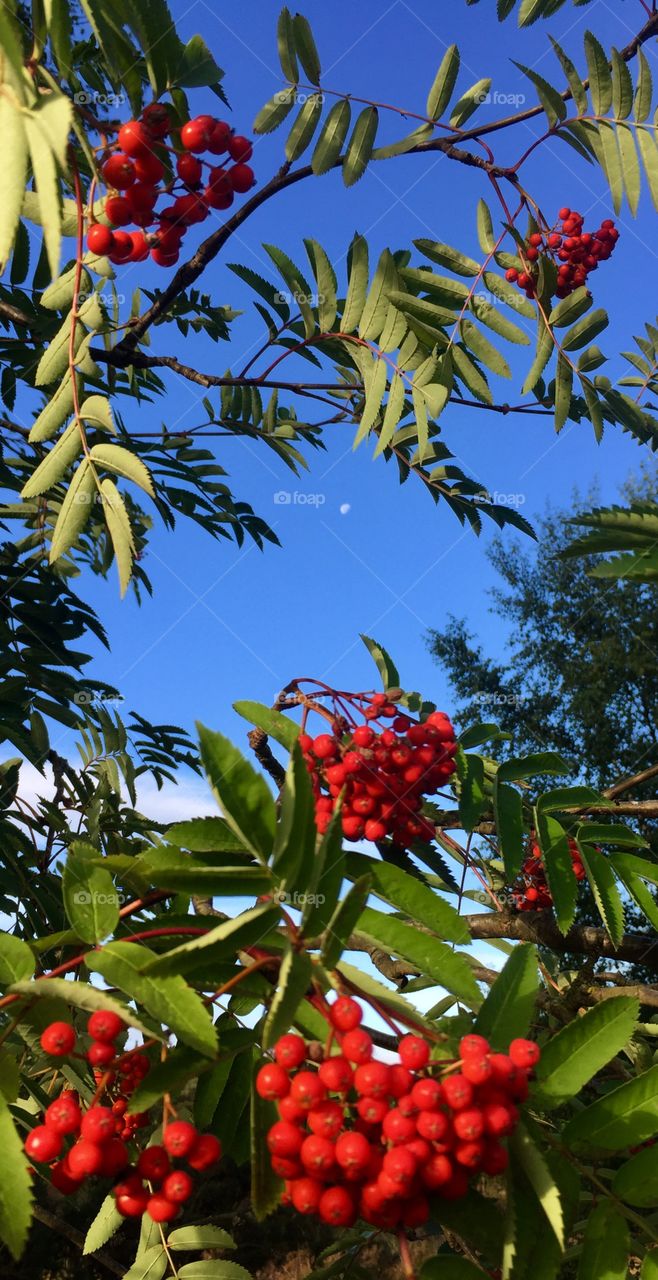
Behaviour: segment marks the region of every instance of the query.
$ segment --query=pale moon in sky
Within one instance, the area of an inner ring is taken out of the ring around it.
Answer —
[[[351,509],[351,505],[348,503],[344,503],[339,507],[340,514],[344,516],[348,514]]]

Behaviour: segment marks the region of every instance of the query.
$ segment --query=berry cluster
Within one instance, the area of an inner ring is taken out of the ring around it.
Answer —
[[[99,1085],[99,1092],[107,1090],[109,1105],[101,1105],[95,1101],[83,1113],[77,1092],[65,1089],[46,1109],[42,1123],[31,1130],[24,1144],[26,1155],[35,1162],[51,1164],[50,1174],[52,1185],[64,1195],[72,1195],[88,1177],[99,1176],[114,1180],[113,1192],[118,1210],[124,1217],[137,1217],[147,1212],[155,1222],[172,1221],[193,1191],[192,1175],[171,1165],[171,1158],[184,1159],[192,1170],[201,1171],[212,1167],[221,1157],[221,1143],[211,1134],[199,1134],[193,1124],[177,1120],[166,1126],[161,1146],[149,1146],[141,1152],[133,1166],[128,1144],[149,1121],[147,1113],[127,1114],[128,1098],[151,1068],[147,1055],[134,1050],[122,1055],[116,1048],[117,1037],[125,1030],[125,1024],[114,1011],[96,1011],[90,1017],[86,1026],[92,1042],[85,1055]],[[41,1035],[41,1047],[52,1057],[66,1057],[74,1051],[77,1037],[71,1024],[53,1021]],[[64,1147],[67,1136],[74,1140],[65,1152]]]
[[[280,1119],[268,1130],[267,1141],[273,1171],[286,1182],[283,1199],[302,1214],[316,1214],[324,1222],[341,1227],[351,1226],[359,1218],[378,1228],[416,1227],[428,1220],[430,1195],[456,1200],[467,1193],[470,1178],[479,1173],[499,1174],[508,1166],[508,1152],[502,1140],[513,1131],[519,1118],[518,1106],[528,1095],[528,1076],[540,1058],[535,1043],[519,1039],[511,1043],[508,1054],[492,1053],[488,1042],[479,1035],[466,1035],[459,1044],[460,1057],[456,1062],[430,1061],[429,1045],[419,1035],[404,1035],[398,1045],[399,1062],[390,1064],[374,1059],[372,1037],[360,1025],[362,1010],[352,998],[342,996],[330,1007],[329,1016],[342,1053],[324,1058],[317,1069],[307,1061],[305,1040],[293,1033],[284,1035],[275,1046],[275,1061],[260,1068],[255,1085],[260,1096],[277,1102]]]
[[[513,901],[517,910],[522,911],[543,910],[552,906],[553,900],[547,881],[540,848],[536,841],[531,841],[527,856],[522,865],[522,879],[513,893]],[[587,876],[576,841],[570,837],[568,841],[574,875],[579,882]]]
[[[605,219],[597,230],[591,233],[583,231],[584,218],[582,214],[565,207],[559,210],[558,218],[561,223],[561,234],[556,227],[543,233],[537,231],[528,236],[521,256],[524,262],[524,269],[520,272],[512,266],[506,273],[506,279],[511,283],[517,284],[530,299],[536,295],[537,273],[535,266],[542,256],[551,257],[558,262],[556,296],[561,299],[567,297],[578,288],[586,284],[589,273],[597,269],[600,262],[609,259],[620,235],[612,219]]]
[[[343,793],[342,826],[344,836],[349,839],[383,840],[389,834],[400,847],[405,848],[415,839],[430,841],[434,838],[434,827],[421,813],[424,796],[434,794],[454,773],[457,748],[453,726],[444,712],[434,712],[421,724],[400,713],[384,694],[375,694],[367,700],[363,713],[366,723],[353,726],[337,717],[332,734],[324,733],[313,738],[303,733],[299,740],[313,782],[317,828],[322,833],[327,829],[339,796]],[[371,721],[392,720],[391,727],[375,729]]]
[[[252,155],[252,144],[247,137],[235,134],[228,123],[209,115],[200,115],[184,124],[179,130],[173,126],[167,106],[153,102],[143,112],[140,119],[128,121],[119,129],[117,144],[102,166],[102,177],[115,194],[108,194],[104,208],[110,227],[94,221],[87,231],[87,246],[93,254],[108,256],[113,264],[141,261],[149,257],[159,266],[171,266],[177,263],[182,239],[189,226],[204,220],[212,209],[225,210],[231,207],[236,193],[245,194],[254,185],[255,175],[248,162]],[[198,157],[204,153],[225,158],[219,166]],[[173,200],[155,214],[155,206],[161,194]],[[178,136],[178,148],[167,147],[165,140],[169,134]],[[175,164],[175,176],[168,176],[167,152]],[[131,224],[139,229],[135,231],[116,230]]]

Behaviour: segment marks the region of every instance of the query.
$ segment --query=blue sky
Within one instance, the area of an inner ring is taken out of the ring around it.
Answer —
[[[368,688],[374,669],[358,638],[359,631],[373,635],[392,652],[405,682],[451,710],[446,683],[426,652],[425,634],[452,613],[465,617],[493,654],[500,651],[506,635],[488,612],[487,589],[495,580],[485,555],[490,529],[479,540],[411,481],[400,489],[394,467],[370,459],[370,445],[352,453],[350,427],[338,427],[325,455],[311,457],[311,471],[297,479],[250,443],[219,441],[218,456],[236,492],[272,523],[284,546],[260,552],[251,544],[215,543],[181,521],[175,536],[155,528],[145,566],[154,583],[154,600],[119,602],[116,581],[81,584],[108,627],[113,653],[94,662],[94,675],[107,677],[145,716],[191,726],[197,717],[241,741],[246,726],[231,711],[232,700],[249,697],[270,703],[291,676],[315,675],[345,688]],[[498,25],[494,0],[467,7],[463,0],[398,0],[380,5],[309,1],[304,10],[313,24],[323,63],[325,86],[423,111],[426,95],[447,45],[457,41],[462,55],[461,89],[489,74],[499,102],[480,108],[482,121],[507,113],[505,97],[533,92],[510,58],[516,58],[562,86],[548,39],[548,29],[583,66],[582,38],[590,25],[605,45],[623,46],[644,21],[640,0],[597,0],[585,8],[566,7],[555,19],[519,33],[513,21]],[[270,240],[304,263],[303,236],[313,236],[326,247],[340,274],[355,229],[367,236],[374,257],[383,247],[408,247],[416,236],[443,240],[477,256],[475,213],[478,197],[494,198],[482,176],[437,155],[399,159],[373,165],[358,185],[346,192],[337,173],[304,182],[261,209],[229,245],[226,261],[240,261],[274,278],[260,244]],[[642,461],[642,450],[616,429],[598,446],[588,425],[569,425],[556,439],[549,419],[493,415],[452,406],[443,417],[444,438],[466,470],[501,495],[521,495],[521,511],[531,521],[550,505],[568,505],[575,485],[585,490],[596,480],[603,500],[615,500],[619,482]],[[247,132],[259,107],[280,85],[275,36],[278,5],[264,0],[242,0],[241,5],[173,4],[182,36],[201,32],[226,73],[224,84],[233,108],[229,118],[240,132]],[[646,192],[636,222],[625,207],[619,220],[622,235],[616,255],[593,278],[596,299],[615,314],[610,330],[598,340],[618,373],[622,362],[615,356],[655,313],[655,213]],[[228,348],[159,328],[152,334],[153,350],[176,354],[190,364],[215,372],[239,365],[261,336],[262,325],[251,304],[252,294],[217,260],[202,281],[217,302],[247,309]],[[525,168],[525,182],[548,212],[566,204],[582,210],[589,226],[612,214],[604,179],[560,142],[538,152]],[[153,431],[163,422],[181,428],[199,422],[198,388],[171,376],[166,400],[123,413],[130,429]],[[267,179],[281,163],[285,129],[257,143],[254,162],[259,181]],[[515,160],[538,129],[536,121],[490,139],[502,163]],[[163,284],[167,274],[141,265],[117,269],[127,297],[138,282]],[[495,383],[501,400],[518,394],[522,364],[516,361],[514,384]],[[401,136],[408,128],[393,116],[385,116],[382,138]],[[193,94],[194,109],[217,111],[216,99],[203,91]],[[281,490],[301,494],[303,500],[275,503]],[[203,238],[195,227],[188,241]]]

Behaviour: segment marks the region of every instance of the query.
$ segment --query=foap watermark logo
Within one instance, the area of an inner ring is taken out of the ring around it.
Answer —
[[[490,707],[519,706],[525,703],[527,699],[525,695],[499,691],[498,692],[478,691],[474,696],[476,701],[485,706]]]
[[[307,293],[301,290],[295,291],[278,290],[274,296],[276,301],[281,304],[285,304],[296,303],[300,305],[306,304],[315,307],[325,302],[325,295],[318,293]]]
[[[274,493],[273,498],[274,505],[289,506],[314,507],[318,508],[324,505],[326,501],[326,495],[322,493],[307,493],[299,491],[285,491],[281,490]]]
[[[281,890],[273,895],[273,900],[283,906],[287,906],[294,909],[303,910],[308,906],[323,906],[327,898],[323,894],[305,893],[295,892],[291,893]]]
[[[516,290],[510,289],[508,293],[507,289],[499,296],[485,290],[477,292],[474,296],[474,302],[479,310],[490,308],[498,308],[503,304],[520,311],[526,299]]]
[[[325,101],[325,94],[319,90],[283,89],[275,93],[273,100],[284,105],[292,102],[297,105],[303,105],[311,99],[317,101],[323,105]]]
[[[73,95],[73,100],[76,105],[83,106],[119,107],[125,104],[127,99],[125,94],[112,92],[104,93],[87,90],[85,91],[81,90]]]
[[[93,291],[87,293],[82,290],[78,296],[80,306],[81,305],[92,298],[96,298],[99,303],[106,307],[111,307],[116,303],[122,306],[126,301],[126,295],[118,293],[115,294],[109,291],[105,292],[101,292]]]
[[[73,896],[73,900],[76,905],[83,906],[104,906],[108,905],[120,907],[125,903],[129,901],[129,896],[117,890],[113,890],[108,893],[92,891],[80,888],[76,890]]]
[[[124,696],[118,693],[109,694],[103,694],[98,691],[89,689],[77,690],[73,698],[74,703],[80,706],[102,705],[107,706],[122,704],[125,700]]]
[[[495,107],[511,107],[515,109],[524,105],[527,100],[526,95],[522,93],[509,93],[498,90],[484,90],[477,94],[475,100],[480,105],[491,105]]]
[[[499,505],[514,508],[518,508],[524,505],[526,501],[526,494],[521,492],[517,493],[509,493],[498,491],[491,492],[483,490],[474,496],[474,500],[482,503]]]

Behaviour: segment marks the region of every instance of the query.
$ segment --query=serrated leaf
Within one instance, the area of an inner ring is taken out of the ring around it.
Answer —
[[[450,101],[456,82],[460,65],[460,57],[458,47],[454,44],[449,46],[445,53],[428,96],[426,107],[426,115],[433,120],[439,120]]]
[[[514,948],[500,973],[491,987],[478,1014],[474,1029],[477,1033],[487,1037],[495,1050],[506,1050],[512,1039],[526,1036],[530,1027],[539,985],[539,975],[536,948],[530,944],[518,944]]]
[[[320,59],[309,22],[302,14],[297,13],[293,20],[294,36],[296,51],[300,62],[309,80],[315,85],[320,85],[321,70]]]
[[[611,1151],[621,1150],[631,1145],[636,1145],[654,1136],[658,1127],[658,1065],[654,1065],[647,1071],[614,1089],[578,1113],[567,1125],[563,1133],[564,1141],[569,1145],[579,1145],[585,1143],[589,1146]]]
[[[331,971],[339,961],[350,936],[356,927],[369,897],[371,882],[371,875],[365,875],[357,879],[342,901],[337,906],[326,927],[320,959],[323,965]]]
[[[478,200],[477,215],[477,224],[478,238],[481,248],[485,253],[489,253],[493,251],[495,246],[496,240],[494,233],[492,216],[489,207],[483,199]]]
[[[351,243],[348,255],[348,286],[341,326],[343,332],[350,333],[357,329],[361,320],[368,290],[369,268],[369,258],[367,241],[357,233]]]
[[[642,1149],[636,1153],[617,1170],[612,1185],[612,1191],[618,1198],[636,1207],[653,1207],[658,1205],[658,1150],[653,1146]]]
[[[499,351],[471,321],[465,318],[460,321],[459,329],[462,339],[466,345],[473,353],[479,361],[492,371],[502,377],[511,378],[511,370],[507,362]]]
[[[537,1196],[559,1245],[564,1249],[564,1220],[560,1194],[550,1170],[542,1154],[536,1146],[523,1126],[519,1125],[509,1140],[509,1145]]]
[[[346,150],[342,168],[344,184],[348,187],[353,186],[364,174],[372,155],[378,126],[379,114],[376,107],[368,106],[361,111],[356,120],[353,131]]]
[[[588,1216],[582,1247],[578,1272],[578,1280],[627,1280],[630,1243],[628,1224],[609,1202],[605,1202],[596,1206]]]
[[[289,949],[284,956],[279,975],[277,988],[264,1024],[262,1041],[264,1049],[271,1048],[278,1038],[290,1029],[293,1023],[298,1006],[311,985],[312,973],[312,965],[310,957],[307,952],[297,952]]]
[[[260,109],[253,123],[253,129],[256,134],[261,135],[269,134],[277,129],[287,117],[295,104],[296,100],[296,90],[293,86],[277,91],[269,101]]]
[[[168,1268],[168,1258],[162,1244],[158,1243],[147,1248],[136,1260],[125,1274],[123,1280],[162,1280]]]
[[[453,906],[418,879],[401,868],[390,863],[369,858],[361,854],[350,852],[348,856],[348,870],[351,876],[356,874],[361,881],[369,880],[372,893],[401,912],[411,920],[427,927],[443,940],[461,944],[467,943],[470,936],[467,924]]]
[[[289,163],[293,162],[306,150],[312,139],[322,110],[323,94],[315,93],[309,95],[303,104],[288,136],[285,146],[286,157]]]
[[[285,7],[280,11],[277,27],[277,42],[279,58],[283,74],[292,84],[296,84],[298,80],[298,71],[295,40],[294,25],[289,9]]]
[[[64,1001],[68,1004],[92,1013],[98,1010],[111,1011],[119,1015],[127,1025],[135,1028],[147,1038],[154,1035],[153,1029],[146,1026],[131,1007],[123,1004],[115,997],[105,991],[82,982],[71,982],[61,978],[38,978],[33,981],[17,981],[12,984],[12,992],[25,996],[30,1000],[43,999],[47,1002],[57,999]]]
[[[82,439],[78,423],[72,422],[32,474],[20,493],[25,500],[46,492],[62,479],[74,461],[82,451]]]
[[[556,372],[555,397],[555,432],[561,431],[567,421],[570,411],[573,381],[573,371],[571,366],[560,353],[558,357]]]
[[[639,48],[637,53],[638,61],[638,71],[634,102],[634,118],[639,123],[646,121],[651,111],[653,99],[653,87],[651,69],[643,50]]]
[[[113,549],[119,576],[121,595],[125,594],[131,579],[135,549],[131,525],[124,500],[113,481],[105,478],[100,481],[100,493],[105,518]],[[99,446],[104,449],[115,448],[117,446]]]
[[[122,1224],[124,1220],[117,1210],[115,1196],[111,1194],[106,1196],[98,1212],[87,1230],[82,1251],[84,1256],[94,1253],[109,1241]]]
[[[233,1237],[223,1229],[210,1225],[202,1225],[200,1226],[188,1226],[177,1228],[168,1235],[167,1240],[168,1247],[174,1251],[216,1249],[232,1249],[236,1247]]]
[[[7,932],[0,932],[0,988],[4,989],[11,984],[31,978],[34,972],[36,962],[34,955],[27,943],[21,939]]]
[[[576,350],[588,345],[591,341],[595,337],[608,326],[608,315],[602,308],[598,308],[585,315],[572,326],[561,339],[561,345],[564,350],[569,351]]]
[[[580,848],[581,856],[591,890],[605,927],[615,948],[621,944],[624,933],[624,906],[617,887],[613,868],[603,854],[594,850],[596,849]]]
[[[481,1004],[482,998],[469,966],[463,956],[432,936],[426,935],[390,916],[367,907],[362,914],[359,931],[369,937],[384,951],[395,954],[416,966],[419,971],[456,996],[471,1008],[477,1008]]]
[[[475,112],[482,104],[488,101],[492,82],[490,78],[484,78],[479,80],[464,93],[453,108],[449,121],[450,125],[454,128],[460,128]]]
[[[114,941],[102,949],[89,953],[88,964],[93,971],[98,972],[111,984],[116,986],[145,1008],[152,1017],[172,1030],[180,1040],[207,1057],[215,1057],[217,1050],[216,1033],[209,1013],[198,994],[179,977],[151,978],[141,972],[145,965],[156,958],[154,953],[142,945],[123,941]]]
[[[265,864],[271,852],[276,821],[274,801],[265,781],[227,738],[198,724],[201,758],[211,786],[224,812],[227,821],[238,838]]]
[[[82,941],[95,944],[112,934],[119,921],[119,895],[113,884],[112,878],[108,870],[91,862],[88,856],[84,856],[71,849],[68,854],[62,876],[62,896],[67,917],[71,926]]]
[[[0,135],[3,139],[3,162],[0,172],[0,269],[4,270],[10,256],[20,218],[26,182],[28,154],[27,138],[22,115],[9,95],[0,97]]]
[[[260,904],[220,923],[215,928],[211,928],[202,936],[195,937],[152,959],[142,968],[149,976],[193,973],[198,968],[205,967],[251,946],[263,939],[279,923],[280,913],[278,907],[271,904]]]
[[[386,363],[383,359],[374,357],[374,371],[368,386],[363,410],[353,445],[354,450],[366,438],[376,423],[380,413],[384,396],[386,391],[388,368]]]
[[[603,1068],[624,1046],[631,1037],[639,1016],[639,1002],[635,999],[621,996],[608,999],[590,1009],[554,1034],[543,1046],[541,1058],[536,1070],[538,1100],[541,1107],[550,1110],[577,1096],[585,1084]]]
[[[87,458],[84,458],[75,472],[59,511],[53,532],[49,555],[49,563],[53,563],[74,545],[89,519],[92,502],[97,491],[95,473]]]
[[[606,54],[599,41],[591,32],[586,31],[584,41],[590,85],[590,92],[594,114],[598,116],[605,116],[611,108],[612,102],[612,78]]]
[[[93,462],[121,477],[130,480],[150,496],[154,498],[154,490],[150,473],[142,460],[123,446],[112,444],[98,444],[93,446],[90,452],[90,457]]]
[[[351,122],[351,108],[348,99],[341,99],[332,106],[326,118],[315,147],[311,160],[311,164],[314,174],[319,175],[326,173],[336,164],[341,153]]]
[[[535,826],[544,864],[548,886],[554,902],[556,920],[562,933],[566,934],[573,923],[577,898],[577,883],[573,870],[570,848],[567,836],[561,823],[551,815],[542,812],[535,806]]]
[[[33,1201],[32,1186],[28,1163],[23,1148],[23,1144],[16,1129],[7,1102],[0,1092],[0,1148],[2,1152],[3,1177],[0,1181],[0,1239],[7,1247],[14,1259],[18,1260],[23,1252],[32,1220],[32,1205]]]
[[[416,239],[413,244],[423,255],[458,274],[468,278],[477,276],[480,271],[480,265],[473,259],[450,246],[442,243],[425,239]]]
[[[29,443],[39,443],[52,437],[68,417],[73,409],[73,387],[71,375],[67,372],[54,393],[40,412],[34,422],[30,431]]]
[[[310,260],[317,286],[318,321],[322,331],[327,332],[332,329],[336,320],[337,310],[337,282],[336,275],[330,260],[324,248],[316,241],[312,239],[305,239],[304,243]]]
[[[400,687],[400,676],[397,668],[387,651],[375,640],[361,633],[360,637],[374,661],[382,681],[384,691]]]

